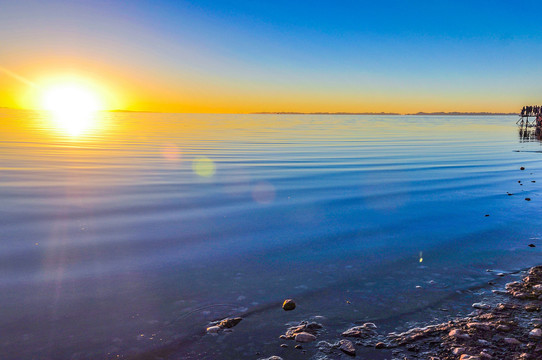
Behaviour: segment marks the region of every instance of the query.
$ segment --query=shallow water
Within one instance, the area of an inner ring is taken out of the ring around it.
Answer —
[[[279,354],[286,358],[309,357],[279,348],[278,336],[286,330],[286,323],[321,315],[326,316],[323,337],[331,338],[354,323],[368,319],[393,326],[401,316],[434,304],[466,288],[482,284],[496,275],[485,268],[509,271],[540,263],[541,146],[539,140],[522,138],[513,117],[405,116],[205,115],[141,113],[101,113],[95,127],[74,136],[40,112],[2,110],[0,114],[0,330],[0,359],[114,358],[135,355],[180,358],[238,359]],[[202,335],[208,321],[239,314],[246,318],[229,334],[218,336]],[[298,300],[295,312],[282,312],[280,302],[289,296]]]

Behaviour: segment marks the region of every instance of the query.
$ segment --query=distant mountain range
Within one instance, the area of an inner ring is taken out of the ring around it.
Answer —
[[[429,113],[423,112],[417,112],[419,113],[407,114],[404,115],[449,115],[451,116],[464,115],[485,116],[490,115],[518,115],[518,113],[504,113],[482,112],[433,112]]]
[[[415,115],[422,116],[426,115],[437,116],[492,116],[517,115],[520,113],[481,112],[423,112],[404,114],[389,112],[253,112],[252,114],[263,114],[286,115]],[[130,110],[114,109],[116,110],[105,110],[110,112],[143,113],[163,113],[159,111],[150,111],[138,110],[134,111]],[[29,109],[18,109],[0,106],[0,109],[5,110],[31,110]]]
[[[313,112],[309,113],[299,112],[257,112],[251,114],[265,114],[288,115],[403,115],[398,113],[378,112]],[[433,112],[429,113],[423,112],[417,112],[419,113],[403,114],[406,115],[430,115],[435,116],[439,115],[452,116],[458,116],[462,115],[477,116],[514,115],[518,115],[518,113],[504,113],[482,112]]]
[[[380,112],[379,113],[373,112],[312,112],[308,113],[300,112],[256,112],[250,114],[276,114],[281,115],[285,114],[290,115],[402,115],[398,113],[394,113]]]

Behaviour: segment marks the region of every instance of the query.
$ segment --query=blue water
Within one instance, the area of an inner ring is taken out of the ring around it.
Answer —
[[[102,113],[94,127],[76,135],[64,131],[45,113],[2,109],[0,119],[0,359],[100,359],[139,356],[153,358],[253,359],[278,353],[286,323],[325,315],[325,335],[331,338],[350,325],[366,319],[394,324],[403,314],[432,305],[461,289],[486,283],[494,274],[485,269],[514,270],[540,263],[542,160],[541,145],[536,137],[524,138],[518,131],[515,117],[411,116],[212,115],[137,113]],[[210,321],[233,315],[245,317],[232,333],[214,336],[203,333]],[[298,309],[285,314],[279,304],[286,298],[296,298]],[[303,358],[311,355],[310,347],[307,354],[281,352],[284,358]]]

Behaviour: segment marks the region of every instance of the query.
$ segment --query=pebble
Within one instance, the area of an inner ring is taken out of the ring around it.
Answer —
[[[491,308],[491,306],[487,304],[483,303],[474,303],[473,302],[472,307],[478,309],[487,310]]]
[[[520,167],[520,170],[525,170],[525,167]]]
[[[504,342],[507,344],[512,345],[521,345],[521,342],[518,340],[514,338],[504,338]]]
[[[535,312],[540,311],[540,307],[535,304],[528,304],[524,307],[526,311],[531,312]]]
[[[290,311],[295,309],[296,307],[296,303],[291,299],[286,299],[283,303],[282,308],[286,311]]]
[[[452,330],[451,330],[448,335],[451,337],[459,339],[469,339],[470,337],[469,335],[460,330],[456,329]]]
[[[257,360],[282,360],[284,359],[278,356],[272,356],[268,358],[263,358]]]
[[[499,331],[507,332],[510,331],[510,327],[506,325],[501,325],[503,324],[499,325],[495,328]]]
[[[493,357],[493,356],[486,352],[482,351],[480,354],[480,357],[486,359],[492,359]]]
[[[341,340],[340,339],[339,345],[340,343],[339,349],[348,355],[353,356],[355,356],[356,351],[354,346],[352,342],[348,340],[343,340],[345,339]]]
[[[529,337],[534,338],[542,338],[542,329],[538,328],[535,328],[529,332]]]
[[[295,349],[303,349],[303,347],[302,346],[298,344],[299,345],[295,345]]]
[[[284,335],[280,335],[279,338],[282,339],[286,339],[286,336]]]
[[[315,340],[316,338],[316,336],[306,332],[302,332],[295,335],[295,341],[303,343],[311,342]]]
[[[525,198],[526,201],[531,201],[531,198],[527,198],[529,197]]]
[[[379,342],[375,344],[375,348],[378,349],[382,349],[386,347],[386,346],[383,342]]]
[[[490,330],[490,327],[488,323],[484,323],[470,322],[472,323],[467,323],[467,327],[476,329],[485,330]]]
[[[466,354],[462,354],[464,355],[461,355],[460,360],[479,360],[480,358],[479,356],[475,356]]]
[[[537,247],[535,245],[531,243],[532,244],[527,245],[532,248]]]
[[[463,354],[466,350],[466,348],[464,347],[455,347],[452,351],[453,355],[459,355]]]
[[[211,326],[206,329],[207,333],[209,333],[214,334],[219,332],[220,328],[219,326]]]
[[[287,344],[281,344],[280,347],[285,348],[289,347],[288,346]]]

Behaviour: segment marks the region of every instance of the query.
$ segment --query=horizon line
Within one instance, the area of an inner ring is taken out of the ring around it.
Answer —
[[[99,110],[101,112],[151,113],[180,114],[227,114],[250,115],[388,115],[395,116],[418,115],[446,115],[450,116],[471,115],[500,115],[504,116],[509,115],[519,115],[519,112],[490,112],[482,111],[478,112],[466,111],[452,111],[444,112],[446,111],[427,112],[421,111],[413,113],[383,112],[307,112],[285,111],[270,111],[248,112],[192,112],[170,111],[144,110],[109,109]],[[24,108],[4,107],[0,106],[0,109],[31,111],[44,111],[41,109],[30,109]]]

